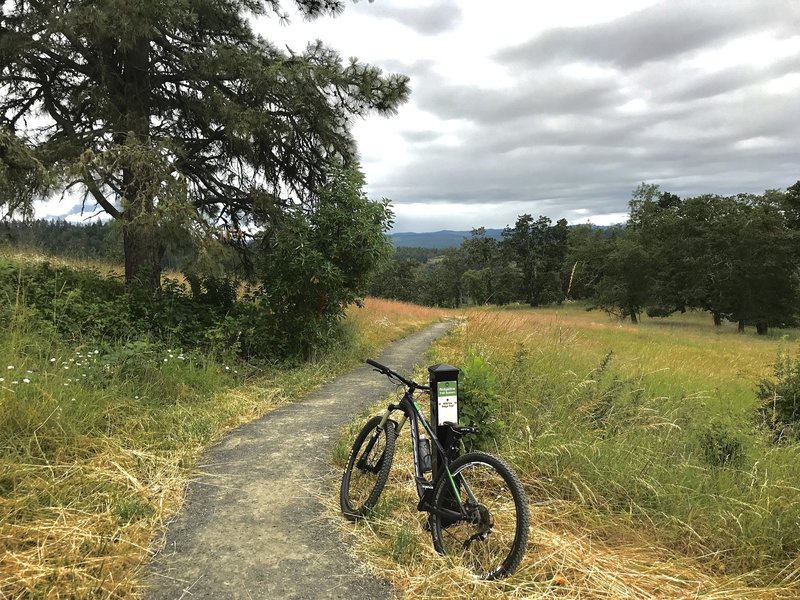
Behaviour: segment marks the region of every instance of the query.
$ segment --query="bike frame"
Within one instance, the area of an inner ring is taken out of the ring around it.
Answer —
[[[397,436],[407,421],[409,422],[416,487],[419,499],[418,510],[428,512],[444,518],[455,519],[469,518],[464,502],[461,498],[458,485],[450,470],[450,462],[447,453],[413,397],[413,393],[418,389],[429,391],[430,387],[402,382],[407,386],[399,405],[390,404],[387,408],[378,427],[378,433],[384,429],[392,413],[400,410],[403,414],[403,418],[397,425]],[[422,468],[419,452],[420,425],[432,440],[439,457],[442,461],[440,471],[435,481],[427,478]],[[449,481],[455,496],[458,500],[458,512],[446,509],[435,509],[432,503],[432,493],[439,481],[446,477]],[[472,491],[463,477],[457,476],[459,483],[468,496],[468,502],[478,505]],[[376,438],[377,434],[363,454],[367,455]]]

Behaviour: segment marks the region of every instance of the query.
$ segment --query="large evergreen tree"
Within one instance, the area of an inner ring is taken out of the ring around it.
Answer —
[[[244,235],[254,228],[279,227],[284,214],[299,204],[312,211],[333,167],[347,167],[356,157],[349,129],[351,118],[371,112],[392,113],[408,95],[407,78],[397,75],[383,76],[379,69],[355,61],[343,62],[337,53],[318,42],[299,53],[281,50],[253,33],[248,18],[254,15],[282,18],[279,0],[41,0],[13,0],[0,5],[0,188],[14,189],[0,199],[7,209],[28,211],[35,186],[43,181],[42,169],[57,175],[63,187],[74,187],[123,225],[126,281],[138,279],[153,290],[160,285],[161,262],[167,238],[188,231],[199,239],[212,234],[249,248]],[[342,0],[294,0],[305,18],[334,14],[344,8]]]

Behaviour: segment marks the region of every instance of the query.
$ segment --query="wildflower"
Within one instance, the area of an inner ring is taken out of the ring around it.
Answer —
[[[64,365],[63,368],[64,370],[68,370],[69,368],[69,366],[68,365]]]
[[[26,370],[26,373],[31,374],[34,372],[31,370]]]
[[[99,350],[94,350],[94,352],[92,352],[96,355],[99,354]]]
[[[23,378],[22,382],[27,384],[30,383],[30,379],[26,377],[27,378]]]
[[[4,378],[0,377],[0,383],[4,382],[5,380]]]
[[[76,399],[77,398],[71,398],[71,400],[73,403]]]
[[[163,362],[168,362],[168,358],[164,358]]]
[[[225,366],[225,370],[227,371],[231,369],[230,368],[229,366]]]
[[[51,358],[49,362],[52,363],[56,362],[56,358]]]
[[[14,380],[10,382],[12,383],[10,384],[14,385],[18,384],[18,381],[16,380]]]
[[[15,367],[12,365],[10,365],[6,368],[9,370],[13,370]]]
[[[139,396],[137,395],[136,394],[135,399],[139,399]]]

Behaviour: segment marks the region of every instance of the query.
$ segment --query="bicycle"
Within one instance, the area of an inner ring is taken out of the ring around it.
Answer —
[[[405,378],[388,367],[370,359],[366,363],[405,390],[399,404],[389,404],[384,414],[371,417],[356,438],[341,480],[340,504],[343,515],[349,520],[355,521],[366,517],[375,506],[386,483],[393,460],[396,440],[405,423],[409,421],[416,487],[419,498],[417,509],[429,513],[426,528],[430,530],[435,551],[452,557],[480,578],[492,580],[506,577],[518,567],[526,549],[529,530],[529,513],[527,496],[518,477],[502,459],[478,450],[458,456],[461,438],[465,435],[478,432],[477,428],[449,422],[444,424],[452,434],[448,436],[451,443],[445,448],[424,416],[413,394],[418,391],[430,392],[430,387]],[[430,441],[435,449],[439,468],[437,477],[430,476]],[[391,417],[396,411],[403,414],[399,422]],[[420,424],[428,437],[420,434]]]

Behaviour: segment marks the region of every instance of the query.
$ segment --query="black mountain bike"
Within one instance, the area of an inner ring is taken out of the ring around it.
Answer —
[[[449,448],[444,448],[413,396],[416,391],[430,391],[430,387],[419,384],[372,360],[366,360],[368,364],[397,384],[406,387],[399,404],[390,404],[383,414],[371,418],[356,437],[342,479],[340,493],[341,510],[345,517],[352,521],[365,517],[375,505],[386,483],[394,454],[396,438],[407,420],[410,424],[415,481],[419,498],[417,509],[429,513],[427,525],[431,532],[435,549],[440,553],[452,556],[477,576],[484,579],[497,579],[507,576],[517,568],[526,550],[529,530],[528,501],[520,480],[503,460],[483,452],[470,452],[456,458],[462,435],[478,432],[476,428],[446,423],[451,431]],[[431,440],[438,460],[438,475],[435,480],[430,474]],[[396,412],[402,416],[399,422],[394,418]],[[429,438],[420,433],[420,424]]]

